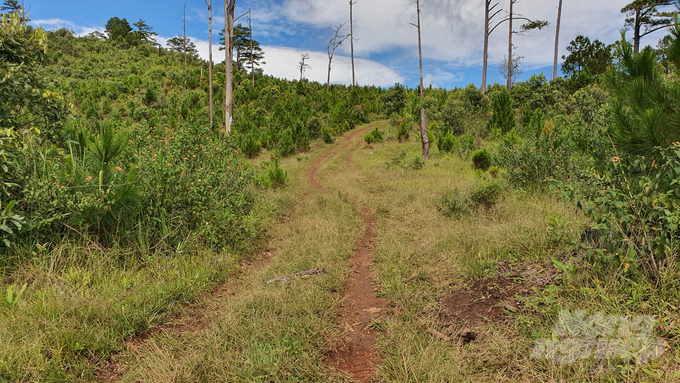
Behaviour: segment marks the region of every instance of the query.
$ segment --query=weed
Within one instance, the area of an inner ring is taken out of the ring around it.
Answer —
[[[472,159],[475,169],[480,169],[485,171],[489,169],[492,164],[493,159],[491,154],[485,147],[484,149],[480,149],[474,152],[472,156]]]

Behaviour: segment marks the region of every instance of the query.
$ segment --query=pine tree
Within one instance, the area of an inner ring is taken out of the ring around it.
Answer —
[[[513,101],[509,93],[506,88],[503,88],[501,92],[494,100],[492,106],[493,112],[487,126],[490,131],[498,131],[502,133],[506,133],[514,129],[516,125],[516,120],[513,108]]]
[[[622,38],[617,48],[620,59],[610,72],[605,73],[605,81],[612,95],[611,107],[613,117],[612,138],[621,154],[640,155],[654,160],[658,153],[657,147],[668,147],[674,142],[680,142],[680,95],[677,91],[680,80],[669,80],[662,74],[663,70],[657,60],[656,51],[648,46],[638,54],[634,53],[634,46],[624,38],[626,33],[622,33]],[[671,41],[667,51],[667,60],[676,69],[676,75],[680,73],[680,27],[677,23],[671,28]]]

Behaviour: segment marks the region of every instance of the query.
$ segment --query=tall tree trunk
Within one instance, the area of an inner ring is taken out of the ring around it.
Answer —
[[[641,28],[640,15],[641,10],[636,10],[635,13],[634,37],[634,53],[639,53],[640,41],[641,38],[640,33]]]
[[[254,53],[253,49],[252,27],[251,18],[251,10],[249,10],[248,22],[249,26],[250,36],[250,55],[251,65],[252,85],[253,89],[255,86],[255,81],[254,64],[253,57]]]
[[[230,134],[233,108],[233,95],[232,72],[233,48],[233,34],[234,14],[235,0],[224,0],[225,10],[225,93],[225,128],[226,134]]]
[[[508,92],[511,92],[512,84],[512,80],[513,74],[512,65],[513,61],[512,56],[513,47],[512,43],[513,29],[513,10],[514,0],[510,0],[509,21],[509,35],[508,56],[507,62],[508,66],[507,76],[508,74],[507,82],[507,86]]]
[[[354,0],[349,0],[350,10],[350,40],[351,54],[352,76],[352,85],[354,86],[356,85],[355,74],[354,56],[353,47],[353,9]]]
[[[425,110],[423,106],[424,98],[423,69],[422,60],[422,47],[421,32],[420,13],[419,0],[416,0],[417,8],[417,24],[418,36],[419,54],[420,76],[420,96],[421,100],[420,121],[421,134],[422,146],[422,155],[424,159],[429,159],[429,142],[427,130],[427,123],[426,114]]]
[[[184,75],[185,73],[184,83],[185,91],[187,88],[188,77],[187,72],[187,48],[186,27],[186,1],[184,5],[183,22],[183,42],[184,48],[183,46],[184,54]]]
[[[333,59],[329,58],[328,70],[327,81],[327,92],[329,92],[330,88],[330,76],[331,70],[332,60]]]
[[[214,124],[214,112],[213,89],[213,68],[212,45],[212,0],[205,0],[208,6],[209,16],[209,61],[208,65],[209,69],[209,87],[210,119],[210,126],[212,131]]]
[[[558,14],[556,27],[555,48],[554,56],[553,77],[554,81],[557,77],[558,56],[559,46],[559,41],[560,29],[562,9],[562,5],[563,1],[559,0],[558,10]]]
[[[489,34],[489,24],[490,22],[489,17],[491,0],[485,0],[485,20],[483,56],[483,65],[482,82],[481,89],[482,93],[486,93],[487,79],[488,54]]]

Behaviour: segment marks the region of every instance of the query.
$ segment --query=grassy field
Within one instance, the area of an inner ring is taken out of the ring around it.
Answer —
[[[216,254],[189,248],[182,254],[149,254],[135,258],[72,243],[53,253],[37,257],[5,282],[30,285],[15,304],[0,311],[0,375],[11,381],[236,382],[274,382],[351,381],[342,372],[326,370],[323,358],[340,345],[347,333],[336,316],[351,269],[349,259],[364,227],[354,200],[369,206],[378,220],[377,241],[373,254],[376,292],[389,302],[389,310],[371,326],[382,331],[377,346],[382,355],[375,380],[383,382],[520,381],[596,381],[601,382],[675,381],[678,374],[677,329],[677,286],[668,284],[660,290],[597,274],[580,263],[578,269],[517,300],[517,307],[472,328],[477,338],[468,343],[455,340],[455,333],[468,325],[442,320],[443,298],[478,281],[492,281],[510,271],[529,268],[554,272],[552,258],[567,260],[569,251],[560,239],[577,237],[584,219],[550,193],[518,190],[503,186],[496,202],[449,218],[436,209],[457,189],[462,196],[500,180],[474,170],[468,156],[442,155],[435,148],[422,168],[418,164],[419,142],[397,143],[386,123],[380,125],[389,139],[369,148],[359,138],[351,148],[339,137],[334,146],[316,144],[308,154],[279,162],[288,173],[288,186],[281,189],[262,190],[257,215],[267,235],[255,255]],[[611,315],[655,314],[664,327],[661,334],[671,349],[642,367],[617,361],[598,365],[589,359],[562,366],[553,361],[530,359],[535,340],[550,337],[560,309],[579,309]],[[307,173],[313,162],[328,150],[316,177],[330,194],[311,188]],[[325,269],[326,273],[281,283],[264,283],[271,279],[314,268]],[[428,333],[428,329],[453,333],[448,343]],[[254,167],[268,167],[268,157],[264,155],[252,161]]]

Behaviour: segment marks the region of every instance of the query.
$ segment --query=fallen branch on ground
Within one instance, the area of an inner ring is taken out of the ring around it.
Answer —
[[[325,273],[327,271],[324,269],[320,269],[315,268],[299,272],[274,279],[269,280],[264,283],[267,284],[274,282],[285,282],[297,277],[307,277],[312,275],[316,275]]]

